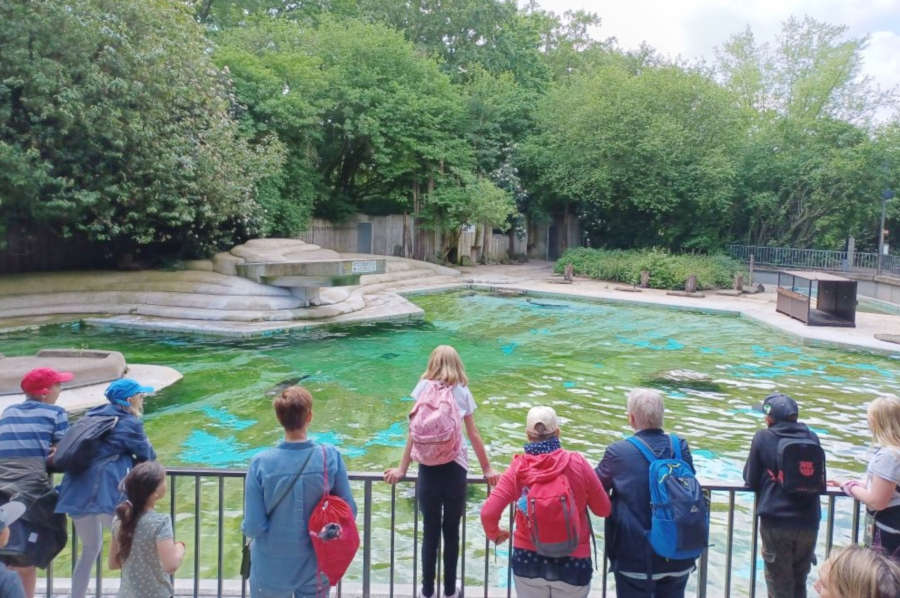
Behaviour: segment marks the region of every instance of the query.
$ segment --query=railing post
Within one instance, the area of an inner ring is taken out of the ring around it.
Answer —
[[[726,556],[725,563],[726,567],[725,576],[725,598],[730,597],[732,560],[733,552],[734,511],[735,505],[735,490],[729,490],[729,503],[726,548]]]
[[[852,525],[851,536],[851,540],[853,544],[857,544],[859,539],[860,506],[860,502],[853,498]]]
[[[835,496],[828,496],[827,518],[826,537],[826,559],[830,554],[833,543],[834,521]]]
[[[363,585],[362,594],[363,598],[370,598],[370,592],[371,545],[372,540],[371,527],[372,495],[372,481],[367,479],[364,483],[364,537],[363,560]]]
[[[218,536],[217,549],[217,597],[221,598],[223,594],[223,579],[224,575],[223,568],[223,531],[224,509],[224,477],[219,476],[218,481],[218,513],[217,532]]]
[[[198,598],[199,594],[199,578],[200,544],[200,504],[201,496],[200,489],[201,479],[199,474],[194,477],[195,481],[194,502],[194,563],[193,572],[194,576],[193,585],[193,597]]]
[[[708,560],[709,546],[702,551],[698,576],[698,588],[697,590],[698,598],[706,598],[706,590],[708,571]],[[706,495],[707,504],[711,509],[712,497],[711,491],[704,490],[704,494]]]
[[[391,517],[390,540],[390,552],[389,556],[390,562],[389,589],[389,598],[393,598],[394,594],[395,562],[395,532],[396,510],[396,484],[391,484]]]
[[[754,498],[752,514],[752,529],[750,575],[750,583],[749,594],[750,598],[755,598],[756,590],[756,569],[757,547],[758,523],[758,494],[754,493]]]

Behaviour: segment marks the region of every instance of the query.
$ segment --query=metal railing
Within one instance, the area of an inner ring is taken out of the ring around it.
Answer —
[[[748,262],[752,254],[755,264],[778,267],[822,270],[872,272],[878,269],[878,253],[854,252],[851,264],[848,260],[848,251],[817,250],[732,244],[727,246],[727,251],[733,258]],[[882,272],[892,274],[900,275],[900,256],[884,255],[882,259]]]
[[[177,539],[187,540],[188,552],[176,577],[176,596],[248,596],[247,584],[238,575],[242,537],[238,528],[242,518],[244,470],[172,468],[168,470],[168,504],[159,504],[159,510],[170,512]],[[394,487],[383,482],[381,473],[350,473],[351,486],[358,503],[357,521],[361,537],[361,547],[343,582],[336,588],[336,596],[416,596],[419,571],[419,516],[415,504],[415,478],[408,477]],[[710,596],[756,596],[759,575],[756,507],[756,494],[738,483],[703,483],[711,505],[710,546],[699,559],[687,589],[699,598]],[[472,477],[461,524],[459,577],[462,588],[468,586],[470,594],[491,598],[511,598],[512,584],[508,543],[501,548],[505,561],[498,564],[495,547],[493,567],[490,558],[492,544],[485,538],[477,514],[487,490],[483,479]],[[818,556],[827,556],[838,539],[852,544],[859,541],[861,505],[838,492],[830,491],[824,495],[825,533],[819,535]],[[49,568],[37,594],[52,598],[60,588],[57,571],[73,566],[78,549],[74,532],[70,543]],[[594,524],[599,551],[592,588],[593,596],[613,596],[603,544],[602,526]],[[97,560],[94,590],[88,594],[98,597],[110,595],[117,583],[117,574],[111,575],[104,567],[105,550]],[[514,516],[511,505],[508,516],[510,530]],[[439,554],[436,587],[441,576]]]

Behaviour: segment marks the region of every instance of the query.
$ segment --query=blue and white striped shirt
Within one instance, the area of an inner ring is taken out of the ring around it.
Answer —
[[[68,421],[65,409],[59,406],[29,399],[23,403],[8,406],[0,419],[0,459],[11,459],[27,457],[38,457],[47,458],[51,445],[58,443],[68,428]]]

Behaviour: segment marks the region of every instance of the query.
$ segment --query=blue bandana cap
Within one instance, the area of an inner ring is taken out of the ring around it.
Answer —
[[[543,441],[528,443],[524,445],[524,450],[526,454],[534,455],[547,454],[562,448],[559,437],[555,436]]]
[[[123,406],[129,406],[128,399],[136,394],[145,393],[153,393],[155,388],[140,385],[137,381],[129,378],[122,378],[112,382],[107,388],[105,392],[105,396],[111,403]]]

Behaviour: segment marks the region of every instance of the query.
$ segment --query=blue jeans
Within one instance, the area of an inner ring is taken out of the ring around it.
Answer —
[[[657,580],[637,579],[624,576],[619,573],[615,573],[616,591],[617,598],[683,598],[689,574],[685,574],[677,577],[668,576]]]

